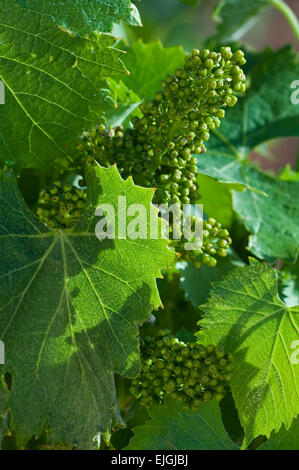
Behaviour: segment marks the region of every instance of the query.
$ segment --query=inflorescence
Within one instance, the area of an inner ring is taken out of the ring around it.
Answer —
[[[220,402],[224,396],[226,383],[230,380],[232,367],[231,362],[231,355],[227,355],[218,348],[211,345],[205,347],[196,343],[185,343],[172,336],[169,330],[161,330],[156,337],[146,337],[141,348],[142,358],[142,367],[140,375],[132,381],[130,392],[145,406],[149,406],[153,403],[162,403],[167,398],[182,402],[185,408],[197,410],[202,402],[209,402],[213,397]]]
[[[176,70],[174,75],[169,74],[161,84],[162,89],[156,93],[154,99],[140,105],[143,118],[133,117],[132,122],[133,128],[124,129],[120,126],[115,129],[106,130],[102,125],[89,133],[85,133],[79,146],[85,156],[92,158],[102,165],[116,164],[123,177],[134,175],[135,183],[157,188],[154,202],[159,204],[168,203],[194,204],[199,198],[196,176],[196,158],[191,155],[207,152],[204,143],[209,140],[210,131],[220,126],[220,121],[225,115],[224,107],[233,107],[237,101],[235,93],[246,91],[245,76],[240,66],[246,62],[243,51],[233,53],[229,47],[223,47],[219,53],[205,49],[201,51],[195,49],[185,60],[185,68]]]
[[[86,201],[86,192],[82,189],[76,188],[69,184],[64,185],[59,180],[48,190],[42,190],[39,195],[37,211],[38,218],[51,229],[56,229],[71,230],[78,219],[82,216]]]
[[[176,204],[181,207],[185,204],[193,204],[199,201],[200,197],[198,189],[196,159],[195,154],[202,154],[206,152],[205,142],[210,139],[210,131],[220,126],[220,121],[225,115],[225,108],[234,106],[238,100],[235,94],[246,91],[245,76],[241,68],[246,62],[243,51],[239,50],[233,53],[229,47],[222,47],[218,53],[204,49],[200,51],[196,49],[185,60],[184,68],[175,70],[174,75],[169,74],[161,84],[161,90],[156,93],[153,100],[142,103],[140,107],[143,117],[132,117],[132,128],[117,127],[106,130],[103,124],[90,132],[85,132],[78,146],[82,156],[90,161],[95,161],[104,166],[115,164],[123,177],[133,176],[135,183],[143,186],[156,188],[153,203],[158,204]],[[189,259],[212,266],[216,264],[215,253],[224,257],[231,242],[229,237],[219,224],[206,223],[205,231],[213,231],[204,237],[205,242],[197,254],[184,254],[183,259]],[[182,243],[172,242],[179,254]],[[222,234],[217,237],[216,230]]]

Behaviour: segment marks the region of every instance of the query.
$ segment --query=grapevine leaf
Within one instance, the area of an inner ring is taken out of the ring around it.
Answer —
[[[255,191],[249,190],[242,192],[233,191],[233,208],[244,220],[245,227],[252,233],[249,239],[249,250],[261,258],[275,259],[280,258],[292,261],[297,258],[299,247],[299,208],[297,202],[299,183],[294,181],[282,181],[264,173],[237,160],[228,157],[207,155],[203,158],[198,159],[198,166],[199,172],[205,174],[223,182],[243,184],[247,188],[257,190]]]
[[[299,327],[299,306],[288,308],[278,296],[277,276],[271,267],[252,258],[249,266],[237,268],[226,275],[223,281],[215,283],[210,300],[200,308],[206,314],[199,324],[203,329],[198,333],[200,344],[221,343],[225,351],[233,353],[233,363],[234,367],[231,380],[231,387],[241,423],[245,432],[243,447],[247,447],[254,438],[260,435],[270,436],[272,430],[278,431],[284,423],[288,429],[299,412],[299,368],[294,362],[292,344],[298,339]]]
[[[230,439],[225,430],[222,421],[219,405],[215,400],[208,404],[201,404],[199,412],[187,411],[183,410],[183,405],[177,402],[169,402],[162,405],[155,405],[149,409],[149,413],[151,420],[140,426],[133,429],[135,435],[131,440],[126,450],[188,450],[237,450],[238,448]]]
[[[46,2],[36,2],[36,11],[23,9],[13,0],[2,0],[0,8],[0,80],[5,84],[5,105],[0,107],[0,164],[6,163],[19,169],[26,167],[46,167],[50,164],[60,166],[72,159],[76,148],[76,138],[84,130],[99,122],[105,111],[111,109],[113,102],[109,96],[105,77],[114,73],[123,73],[125,69],[120,59],[121,52],[113,47],[115,42],[111,35],[94,33],[91,37],[80,37],[63,27],[55,23],[56,16],[43,14]]]
[[[235,267],[244,264],[233,251],[227,258],[218,260],[216,267],[212,268],[204,265],[199,268],[196,268],[193,263],[189,263],[185,262],[176,264],[180,272],[180,286],[185,292],[186,297],[196,308],[201,304],[207,301],[211,287],[211,284],[222,279],[223,275],[230,271]]]
[[[173,261],[174,256],[165,239],[126,239],[118,233],[116,223],[116,240],[98,240],[95,235],[95,225],[99,219],[94,214],[98,204],[110,203],[117,211],[119,196],[126,196],[127,205],[138,202],[149,212],[153,190],[135,186],[131,178],[123,182],[115,166],[105,170],[98,166],[87,168],[86,174],[88,207],[75,232],[48,231],[28,209],[18,190],[13,175],[2,173],[0,183],[0,237],[1,241],[0,290],[0,338],[6,345],[6,364],[0,368],[2,374],[9,372],[12,376],[12,388],[8,403],[12,416],[12,427],[16,429],[18,442],[26,443],[31,435],[39,436],[44,423],[48,421],[54,441],[61,440],[67,444],[88,448],[94,445],[93,439],[97,434],[109,432],[111,423],[119,418],[115,394],[114,372],[129,377],[135,376],[139,369],[138,331],[136,327],[148,318],[152,309],[161,305],[155,278],[160,276],[160,269]]]
[[[154,95],[161,87],[160,83],[168,73],[173,73],[176,68],[181,68],[184,64],[184,59],[186,55],[182,47],[174,47],[164,48],[160,41],[144,44],[140,39],[132,45],[124,59],[124,62],[131,75],[120,77],[128,88],[134,91],[141,99],[152,99]]]
[[[299,432],[299,419],[297,418],[293,423],[290,429],[286,430],[283,426],[278,433],[272,433],[269,440],[266,441],[263,445],[258,448],[258,450],[299,450],[299,438],[298,440]]]
[[[16,0],[26,10],[38,13],[40,15],[52,16],[57,24],[69,29],[80,34],[87,34],[95,31],[106,32],[112,32],[113,24],[118,22],[122,19],[131,23],[131,14],[135,17],[137,22],[138,15],[138,11],[135,5],[128,0],[48,0],[41,2],[38,0]]]
[[[124,18],[123,19],[124,21],[133,26],[143,27],[139,12],[136,6],[137,5],[131,4],[131,10],[129,14]]]
[[[251,29],[258,20],[262,12],[271,6],[272,0],[252,0],[249,2],[246,0],[220,0],[215,9],[213,15],[213,19],[218,23],[217,28],[218,37],[224,42],[228,40],[232,41],[236,41],[246,34],[247,31]]]
[[[117,108],[110,111],[106,114],[107,127],[116,127],[121,125],[128,126],[131,118],[135,116],[141,117],[142,115],[139,110],[139,106],[141,102],[140,98],[131,90],[129,90],[122,80],[118,81],[109,78],[108,82],[112,97],[117,105]]]

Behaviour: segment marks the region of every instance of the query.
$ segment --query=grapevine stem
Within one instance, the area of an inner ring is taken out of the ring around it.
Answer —
[[[285,17],[289,23],[293,31],[295,36],[299,43],[299,22],[297,17],[293,10],[282,0],[271,0],[272,5],[280,11]]]

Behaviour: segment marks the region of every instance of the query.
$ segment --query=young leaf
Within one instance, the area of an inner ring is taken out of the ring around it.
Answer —
[[[86,173],[88,207],[75,232],[48,231],[28,209],[18,190],[13,175],[1,173],[0,188],[0,237],[1,241],[0,258],[0,337],[6,347],[6,364],[0,368],[2,374],[9,372],[12,376],[12,389],[8,404],[12,414],[12,427],[16,429],[18,442],[26,443],[33,433],[38,437],[46,420],[51,430],[54,440],[89,448],[97,444],[92,439],[100,433],[109,432],[112,422],[120,419],[117,408],[114,381],[114,372],[130,377],[137,374],[139,366],[138,334],[137,325],[141,324],[150,316],[150,311],[161,304],[155,278],[161,276],[160,270],[173,261],[174,255],[168,248],[168,241],[164,239],[126,239],[116,231],[116,239],[98,240],[95,235],[95,224],[99,221],[94,212],[99,204],[109,203],[117,210],[119,196],[126,196],[128,205],[137,202],[144,205],[148,214],[150,210],[153,191],[135,186],[131,178],[123,182],[115,166],[105,170],[98,166],[88,168]]]
[[[293,171],[291,168],[290,164],[287,164],[280,173],[279,176],[280,179],[286,181],[299,181],[299,172],[297,171]]]
[[[131,19],[130,15],[134,15],[137,19],[138,11],[135,5],[128,0],[50,0],[43,0],[43,3],[38,0],[16,0],[23,8],[42,15],[52,16],[55,20],[56,24],[62,26],[80,34],[87,34],[95,31],[104,32],[111,32],[113,27],[113,23],[117,23],[122,19],[126,21]]]
[[[203,329],[198,333],[200,344],[222,343],[225,351],[233,353],[233,370],[231,382],[232,391],[241,422],[245,432],[243,447],[247,447],[254,438],[260,435],[270,436],[272,430],[278,431],[284,423],[289,428],[294,418],[299,414],[299,369],[293,359],[293,342],[298,339],[299,327],[299,306],[288,308],[280,299],[278,295],[277,277],[274,270],[269,266],[251,258],[249,266],[239,268],[227,274],[223,281],[214,284],[214,289],[208,302],[200,307],[206,316],[199,322]]]
[[[299,450],[299,419],[297,418],[293,423],[290,429],[286,430],[283,426],[278,433],[272,433],[270,437],[263,445],[258,448],[258,450]]]
[[[238,446],[233,443],[227,434],[223,426],[219,404],[214,400],[208,404],[202,404],[198,412],[189,411],[183,410],[183,405],[174,401],[170,401],[162,405],[156,405],[149,409],[149,414],[152,419],[145,424],[133,429],[135,435],[131,440],[126,450],[201,450],[237,450]]]
[[[131,4],[131,9],[130,13],[123,18],[123,22],[124,21],[133,26],[143,27],[139,12],[136,6],[137,5]]]
[[[108,127],[116,127],[122,125],[128,127],[130,120],[133,116],[141,117],[142,115],[139,109],[141,102],[140,98],[131,90],[129,90],[122,80],[116,81],[111,78],[107,79],[111,93],[111,95],[117,105],[117,107],[106,113],[106,119]]]
[[[0,106],[0,165],[5,163],[18,169],[28,167],[63,166],[74,157],[77,136],[84,130],[99,122],[104,112],[111,108],[113,103],[109,96],[105,77],[114,73],[123,73],[125,69],[120,59],[121,52],[113,47],[115,42],[114,38],[107,34],[94,34],[88,37],[80,37],[60,24],[55,22],[57,10],[51,15],[44,14],[45,2],[37,2],[34,11],[21,8],[15,0],[2,0],[0,8],[0,79],[5,85],[5,105]]]
[[[160,41],[145,44],[140,40],[132,45],[123,61],[129,71],[130,69],[130,75],[120,77],[128,88],[134,91],[141,99],[152,99],[154,94],[161,88],[161,82],[168,73],[173,73],[176,68],[180,68],[184,65],[184,61],[186,54],[181,47],[174,47],[164,48]]]

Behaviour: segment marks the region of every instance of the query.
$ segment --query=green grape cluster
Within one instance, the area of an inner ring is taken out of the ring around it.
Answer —
[[[202,402],[209,402],[213,397],[220,402],[224,396],[226,383],[230,380],[232,367],[231,360],[231,355],[227,355],[218,348],[211,345],[206,347],[193,343],[186,344],[171,335],[170,330],[161,330],[156,337],[146,337],[141,348],[142,358],[142,367],[140,375],[132,381],[130,392],[145,406],[149,406],[153,403],[162,403],[168,397],[183,403],[185,409],[197,410]]]
[[[199,267],[203,264],[213,268],[217,263],[215,256],[223,257],[227,256],[228,249],[232,242],[227,229],[223,229],[221,223],[217,222],[214,218],[209,218],[203,222],[202,241],[198,242],[198,248],[191,250],[184,249],[185,243],[191,241],[185,239],[183,235],[180,240],[174,240],[170,243],[176,250],[177,252],[181,254],[180,260],[185,261],[194,262],[195,267]],[[194,230],[194,226],[196,221],[194,216],[192,216],[192,230]],[[191,240],[192,242],[196,242],[196,240]]]
[[[204,49],[200,51],[196,49],[186,57],[184,68],[175,70],[174,75],[169,74],[161,84],[162,89],[156,93],[153,100],[142,103],[139,108],[144,116],[132,118],[132,128],[123,129],[121,126],[107,130],[103,126],[83,135],[79,147],[83,155],[103,165],[116,164],[123,177],[133,176],[136,183],[146,187],[156,187],[154,203],[161,204],[192,204],[199,200],[198,187],[196,179],[197,169],[194,155],[206,152],[205,141],[209,141],[210,131],[220,126],[220,119],[225,116],[224,108],[234,106],[237,101],[235,93],[246,91],[245,76],[240,66],[246,63],[243,52],[239,50],[233,53],[229,47],[222,47],[219,53]]]
[[[39,195],[36,213],[41,221],[47,225],[51,229],[71,230],[78,219],[82,216],[86,203],[86,192],[82,189],[76,188],[69,184],[63,184],[57,180],[49,190],[42,190]]]
[[[239,50],[233,53],[230,47],[222,47],[219,52],[212,52],[206,49],[200,51],[195,49],[186,57],[184,67],[167,76],[161,83],[161,90],[157,92],[152,100],[142,103],[140,107],[143,117],[132,117],[132,127],[125,129],[121,126],[107,130],[102,125],[90,132],[84,133],[78,146],[83,157],[90,161],[95,161],[104,166],[115,164],[123,177],[133,176],[135,183],[142,186],[156,188],[153,204],[176,204],[182,212],[183,204],[195,204],[200,198],[197,177],[196,154],[202,154],[206,152],[205,142],[209,140],[210,131],[220,126],[220,121],[225,115],[225,108],[234,106],[238,100],[235,94],[244,92],[246,88],[244,74],[241,68],[246,62],[243,52]],[[197,251],[184,251],[184,237],[180,240],[172,239],[172,245],[181,256],[181,260],[191,260],[197,264],[216,265],[216,256],[226,256],[231,240],[227,231],[218,223],[205,222],[203,242]]]

